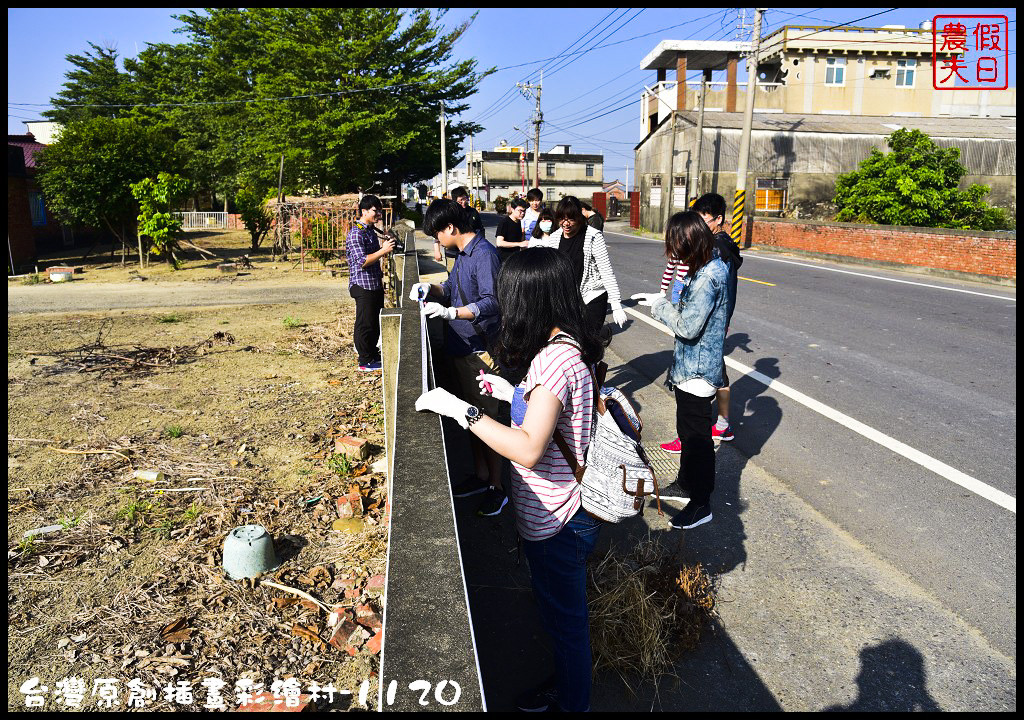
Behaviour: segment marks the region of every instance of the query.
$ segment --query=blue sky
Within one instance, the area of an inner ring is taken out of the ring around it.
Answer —
[[[475,149],[492,148],[503,138],[511,144],[524,144],[525,136],[515,126],[532,135],[533,103],[514,89],[516,81],[536,81],[539,69],[544,66],[542,151],[556,144],[571,144],[574,151],[605,153],[605,177],[622,179],[633,158],[632,148],[640,138],[639,98],[644,84],[654,83],[655,72],[640,70],[640,60],[663,39],[725,40],[737,37],[738,9],[605,8],[543,9],[530,10],[482,9],[455,49],[455,58],[476,57],[481,68],[504,68],[485,79],[464,118],[480,121],[486,129],[475,138]],[[172,31],[179,25],[171,16],[185,9],[8,9],[8,132],[24,133],[23,119],[38,119],[39,109],[9,103],[45,103],[59,91],[69,67],[64,56],[86,51],[88,42],[115,45],[122,57],[135,55],[148,42],[175,42],[182,37]],[[884,8],[780,8],[767,11],[763,36],[786,24],[823,26],[844,23],[888,10]],[[937,14],[1006,14],[1010,19],[1010,52],[1016,53],[1015,9],[930,8],[926,9],[897,9],[855,24],[874,27],[892,23],[915,27]],[[451,28],[472,16],[473,9],[460,8],[450,11],[442,21]],[[539,63],[568,51],[581,54]],[[1015,72],[1011,69],[1010,86],[1015,85]],[[748,22],[753,20],[753,9],[747,9]],[[1010,67],[1015,67],[1015,54],[1010,55]]]

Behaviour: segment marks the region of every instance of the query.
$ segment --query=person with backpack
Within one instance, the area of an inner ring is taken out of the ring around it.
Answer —
[[[729,270],[728,291],[728,305],[726,325],[726,337],[736,304],[738,284],[738,270],[743,261],[738,246],[724,229],[725,225],[726,201],[719,193],[707,193],[696,200],[691,209],[702,217],[714,235],[715,246]],[[723,355],[722,366],[723,385],[716,391],[716,396],[719,418],[711,428],[711,437],[723,441],[732,441],[735,437],[729,422],[730,384]],[[671,302],[676,303],[689,269],[669,258],[662,280],[661,291],[666,292],[670,277],[672,284]],[[671,442],[659,444],[662,449],[673,454],[681,453],[681,444],[678,437]]]
[[[586,559],[596,544],[601,523],[583,511],[580,486],[555,437],[556,430],[579,466],[584,464],[595,416],[595,383],[591,368],[603,355],[603,343],[587,319],[569,259],[554,248],[530,248],[510,256],[500,271],[496,288],[503,321],[495,345],[495,356],[504,367],[527,369],[526,377],[516,388],[497,375],[485,374],[479,381],[482,393],[511,404],[511,428],[504,425],[442,389],[433,389],[418,398],[415,409],[430,411],[453,418],[496,452],[512,461],[512,495],[517,527],[530,568],[534,594],[545,630],[554,642],[555,673],[546,683],[518,697],[517,706],[522,711],[558,710],[577,712],[589,710],[592,664],[586,596]]]
[[[712,517],[710,502],[715,480],[715,457],[714,444],[708,432],[711,422],[711,401],[722,384],[723,351],[728,311],[728,292],[729,269],[721,258],[709,226],[697,212],[689,211],[674,214],[670,219],[665,234],[666,256],[688,267],[687,282],[677,303],[672,303],[661,293],[641,293],[631,296],[642,305],[650,306],[652,316],[669,327],[675,335],[673,359],[665,383],[674,390],[676,401],[676,426],[682,449],[678,485],[690,498],[690,503],[670,521],[676,529],[690,529],[710,521]]]

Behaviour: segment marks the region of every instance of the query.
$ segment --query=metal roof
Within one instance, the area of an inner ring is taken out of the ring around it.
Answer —
[[[676,59],[678,55],[685,54],[687,59],[687,70],[726,70],[729,56],[750,51],[750,42],[724,41],[695,41],[663,40],[642,61],[640,67],[645,70],[658,69],[676,69]]]
[[[1016,140],[1016,117],[985,118],[944,116],[937,117],[880,116],[812,114],[767,113],[755,112],[753,116],[753,129],[763,131],[811,133],[887,135],[903,127],[920,130],[931,137]],[[704,126],[708,128],[743,129],[743,113],[705,112]],[[695,126],[697,119],[697,111],[680,111],[679,117]]]

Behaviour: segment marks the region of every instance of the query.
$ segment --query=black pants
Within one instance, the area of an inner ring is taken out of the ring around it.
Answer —
[[[676,402],[676,424],[678,436],[682,444],[681,462],[678,480],[680,487],[689,491],[691,502],[698,506],[708,504],[714,488],[715,474],[715,455],[714,446],[710,433],[712,423],[711,418],[711,402],[714,397],[699,397],[682,391],[677,388],[675,392]]]
[[[607,293],[602,293],[601,295],[587,303],[585,307],[585,319],[594,330],[599,334],[605,323],[606,316],[608,309],[608,297]]]
[[[380,336],[379,312],[385,307],[384,290],[368,290],[353,284],[349,289],[350,296],[356,301],[356,313],[354,333],[354,339],[360,365],[365,365],[371,362],[380,361],[381,357],[377,344]]]

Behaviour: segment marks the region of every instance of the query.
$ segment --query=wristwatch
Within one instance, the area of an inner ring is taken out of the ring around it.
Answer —
[[[476,406],[469,406],[466,411],[465,416],[468,425],[471,426],[483,416],[482,412],[480,408]]]

